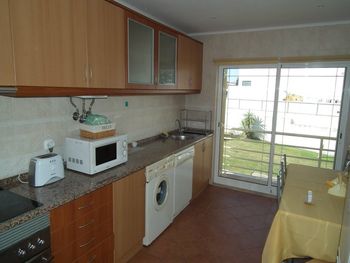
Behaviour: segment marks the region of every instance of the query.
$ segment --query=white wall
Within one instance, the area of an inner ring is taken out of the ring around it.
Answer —
[[[215,110],[216,103],[217,67],[212,60],[217,59],[223,59],[227,58],[238,59],[252,58],[281,57],[316,56],[350,55],[350,24],[340,25],[311,27],[288,29],[281,29],[251,32],[227,33],[198,36],[194,37],[203,42],[204,46],[203,63],[203,79],[202,91],[200,95],[186,95],[186,108],[195,108],[208,110],[212,110],[214,118],[212,123],[215,128],[216,121]],[[346,138],[345,145],[350,145],[350,122],[348,122],[348,132]]]
[[[37,155],[45,153],[43,146],[43,140],[50,137],[55,140],[57,146],[54,151],[58,153],[63,153],[63,148],[64,138],[78,129],[78,123],[72,120],[73,107],[70,103],[68,98],[11,98],[0,96],[0,179],[2,179],[13,176],[19,173],[27,172],[30,158]],[[93,113],[107,115],[116,125],[117,131],[121,133],[127,133],[129,141],[141,139],[158,134],[163,131],[167,131],[175,128],[175,120],[178,116],[179,110],[184,107],[185,98],[181,95],[163,95],[159,96],[111,97],[105,100],[96,100],[95,104],[93,108]],[[80,107],[81,103],[79,99],[74,98],[74,100]],[[124,105],[124,101],[128,101],[129,105],[126,109]]]
[[[239,59],[240,58],[278,57],[301,56],[343,55],[345,54],[350,55],[350,24],[343,25],[286,29],[250,32],[218,34],[199,36],[194,37],[203,42],[204,46],[203,63],[203,87],[202,92],[199,96],[193,95],[186,96],[186,107],[209,108],[215,112],[216,80],[216,66],[213,62],[214,59],[231,58]]]

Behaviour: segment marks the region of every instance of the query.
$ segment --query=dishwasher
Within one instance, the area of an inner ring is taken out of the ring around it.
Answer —
[[[193,146],[176,154],[175,155],[175,165],[174,186],[174,218],[188,205],[192,197],[192,191],[193,169],[194,148]]]

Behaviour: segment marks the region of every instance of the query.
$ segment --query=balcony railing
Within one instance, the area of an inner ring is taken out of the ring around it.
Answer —
[[[313,102],[291,101],[278,101],[278,103],[284,105],[284,113],[289,113],[301,115],[308,115],[328,117],[338,117],[339,115],[341,105],[339,101],[325,102]],[[235,98],[228,98],[227,109],[251,110],[264,111],[268,108],[267,105],[274,105],[274,100],[245,99]],[[308,110],[300,110],[303,105]],[[267,112],[272,112],[272,110],[267,110]]]
[[[284,136],[308,139],[317,140],[318,144],[314,143],[314,145],[312,146],[292,144],[275,144],[275,146],[283,147],[284,151],[280,153],[274,153],[273,170],[273,174],[276,175],[279,168],[279,161],[282,154],[286,154],[290,164],[290,162],[308,165],[311,163],[315,163],[317,167],[326,167],[333,168],[334,162],[335,148],[325,146],[325,142],[329,145],[332,141],[336,142],[336,138],[332,137],[302,134],[282,132],[275,132],[275,136]],[[223,148],[230,147],[237,151],[244,153],[243,156],[234,156],[234,159],[240,161],[241,165],[237,163],[230,164],[230,167],[239,170],[248,170],[252,176],[254,172],[258,172],[267,176],[268,172],[270,149],[267,151],[263,151],[255,149],[246,145],[242,145],[239,148],[232,143],[229,147],[227,143],[233,140],[245,140],[231,133],[240,133],[245,130],[238,128],[234,128],[232,129],[226,129],[225,131]],[[315,154],[316,158],[293,154],[293,152],[298,153],[298,150],[303,151],[309,151]],[[269,141],[249,140],[249,144],[256,143],[272,145]],[[246,162],[256,163],[256,168],[241,166]],[[271,131],[251,131],[254,132],[261,133],[267,135],[271,135]],[[224,167],[223,173],[235,173],[234,169],[230,170]],[[224,160],[228,161],[231,156],[223,156]],[[248,158],[253,155],[256,154],[256,159]],[[266,169],[260,169],[263,165]],[[264,158],[260,156],[267,156]],[[295,148],[295,151],[291,150]]]

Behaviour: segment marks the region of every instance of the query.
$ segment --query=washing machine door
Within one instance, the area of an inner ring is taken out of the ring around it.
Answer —
[[[166,204],[168,200],[169,193],[170,187],[168,178],[164,176],[160,176],[158,179],[156,185],[155,183],[155,187],[153,197],[153,202],[154,206],[157,211],[161,210]]]

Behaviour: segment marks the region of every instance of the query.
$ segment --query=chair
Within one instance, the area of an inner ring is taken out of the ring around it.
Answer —
[[[278,204],[280,203],[281,195],[282,197],[283,190],[285,183],[287,168],[287,161],[286,154],[281,155],[280,168],[278,175],[277,176],[277,196]]]
[[[286,177],[287,174],[287,158],[286,154],[283,154],[282,157],[284,165],[283,168],[284,166],[284,171]]]

